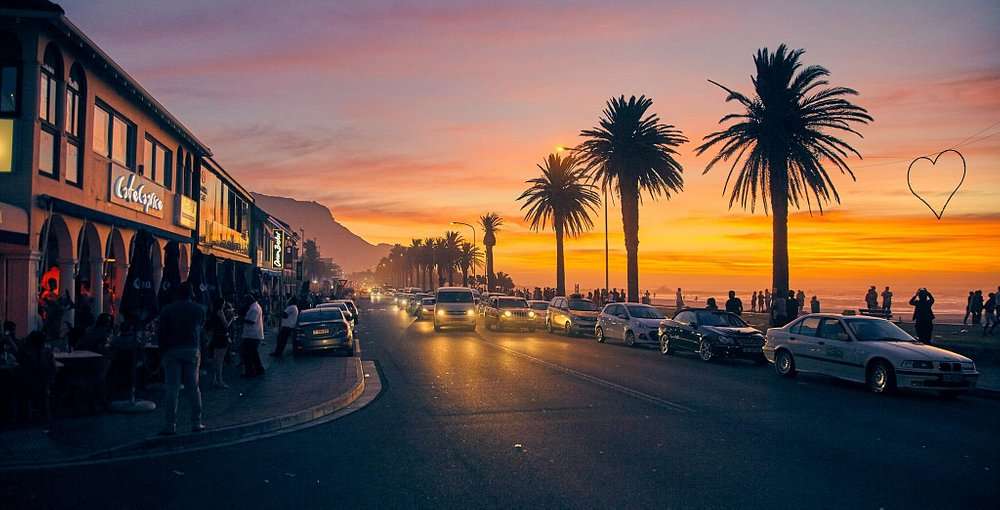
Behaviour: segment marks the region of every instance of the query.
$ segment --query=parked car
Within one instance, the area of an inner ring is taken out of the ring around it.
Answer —
[[[531,310],[535,312],[534,323],[534,327],[539,328],[546,327],[547,310],[550,304],[548,301],[540,300],[528,300],[528,305]]]
[[[357,306],[353,300],[349,299],[339,299],[331,302],[337,303],[341,303],[345,304],[352,315],[353,320],[356,325],[360,317]]]
[[[793,377],[799,372],[814,372],[866,384],[874,393],[887,393],[899,388],[919,390],[935,390],[944,394],[954,394],[971,390],[976,386],[979,374],[973,361],[959,354],[919,342],[892,322],[881,318],[835,314],[808,314],[783,327],[768,329],[763,352],[769,362],[773,363],[778,374],[785,377]]]
[[[477,317],[475,298],[471,289],[463,287],[440,287],[434,297],[435,302],[434,311],[434,331],[440,331],[443,327],[458,326],[472,331],[476,329]]]
[[[590,299],[572,296],[568,297],[554,297],[550,303],[545,322],[546,328],[550,333],[556,330],[562,331],[568,336],[576,334],[583,334],[590,337],[594,336],[600,309]]]
[[[339,307],[318,307],[300,312],[293,337],[292,346],[293,353],[300,353],[308,351],[331,350],[339,350],[353,356],[354,350],[354,343],[353,326]]]
[[[352,326],[356,324],[356,317],[355,317],[346,303],[338,301],[333,301],[329,302],[321,303],[316,306],[316,309],[327,309],[331,308],[338,309],[342,311],[345,319],[352,323]]]
[[[491,298],[499,296],[505,296],[505,294],[496,292],[487,292],[482,294],[478,303],[478,311],[481,316],[485,317],[485,310],[491,299]]]
[[[530,309],[527,302],[524,298],[509,296],[492,296],[485,307],[484,323],[488,329],[527,329],[534,332],[536,312]]]
[[[635,346],[639,344],[658,344],[658,332],[659,324],[666,317],[656,308],[649,305],[634,303],[612,303],[605,306],[598,317],[595,333],[598,342],[604,343],[609,339],[619,340],[630,346]]]
[[[764,334],[759,330],[749,325],[740,317],[732,313],[720,310],[699,308],[687,308],[676,312],[673,318],[661,321],[658,331],[658,336],[661,353],[667,355],[680,351],[696,352],[703,361],[709,361],[722,357],[737,357],[751,360],[761,364],[766,363],[761,350],[764,343]]]
[[[426,297],[421,300],[421,303],[417,313],[417,320],[433,319],[435,308],[435,298],[431,297]]]

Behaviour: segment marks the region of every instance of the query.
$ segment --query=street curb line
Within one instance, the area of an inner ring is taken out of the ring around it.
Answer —
[[[70,465],[77,465],[129,458],[127,457],[180,453],[188,450],[199,449],[274,434],[285,429],[291,429],[331,415],[349,406],[363,394],[366,386],[365,375],[361,359],[357,357],[352,357],[357,382],[351,389],[326,402],[295,412],[251,422],[214,429],[208,429],[199,433],[190,433],[167,437],[153,437],[93,453],[45,463],[20,463],[0,465],[0,472],[9,471],[45,469]]]

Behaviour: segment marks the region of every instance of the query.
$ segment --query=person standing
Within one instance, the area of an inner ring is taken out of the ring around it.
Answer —
[[[676,292],[675,301],[677,310],[681,310],[685,307],[684,298],[683,300],[682,288],[678,287]]]
[[[725,304],[726,311],[738,315],[742,315],[743,309],[743,305],[741,300],[736,296],[735,291],[731,290],[728,293],[728,298]]]
[[[770,313],[772,308],[772,297],[770,289],[764,289],[763,293],[764,297],[764,308],[760,311]]]
[[[804,309],[805,303],[806,295],[804,291],[800,289],[796,295],[796,300],[798,307],[796,316],[801,315]]]
[[[973,325],[980,325],[982,318],[982,314],[984,307],[984,302],[982,290],[976,290],[973,295],[970,306],[969,306]]]
[[[932,344],[933,326],[933,321],[935,317],[932,310],[933,305],[935,301],[933,295],[925,288],[920,288],[908,303],[915,308],[912,317],[915,323],[915,329],[917,334],[918,340],[929,345]]]
[[[756,290],[754,290],[752,294],[751,303],[751,312],[756,313],[758,310],[758,295]]]
[[[288,339],[294,332],[296,326],[299,313],[296,300],[293,296],[288,302],[286,307],[281,315],[280,329],[277,338],[275,351],[271,353],[271,357],[282,357]]]
[[[212,336],[209,346],[212,352],[213,366],[213,378],[212,383],[213,387],[225,389],[229,387],[223,379],[223,371],[227,353],[231,344],[230,329],[232,321],[232,315],[228,313],[230,308],[227,302],[222,298],[217,298],[213,303],[213,312],[208,320],[208,328],[211,332]]]
[[[771,316],[772,325],[776,327],[781,327],[787,324],[787,315],[786,298],[781,295],[776,289],[771,296],[770,306],[769,308]]]
[[[718,307],[716,301],[714,297],[709,297],[706,301],[706,309],[709,310],[718,310]]]
[[[882,300],[882,310],[884,314],[891,317],[892,298],[893,294],[887,285],[881,294]]]
[[[983,330],[983,336],[992,335],[992,332],[996,325],[997,321],[997,307],[998,295],[992,292],[988,294],[988,298],[984,306],[985,314],[985,320]]]
[[[811,309],[811,313],[820,313],[820,301],[819,301],[817,296],[815,294],[811,299],[810,303]]]
[[[243,318],[243,326],[241,346],[240,350],[244,372],[243,376],[249,378],[258,377],[264,375],[265,371],[259,355],[259,347],[264,338],[262,310],[255,296],[252,292],[247,298],[247,305],[245,314]]]
[[[787,312],[786,313],[786,320],[785,325],[789,322],[798,317],[800,308],[795,292],[789,289],[788,293],[788,297],[786,301]]]
[[[180,385],[183,384],[191,405],[192,432],[199,432],[205,429],[202,420],[202,400],[199,386],[200,344],[200,334],[205,321],[205,311],[202,306],[192,301],[191,285],[183,283],[176,289],[176,300],[162,309],[158,323],[159,345],[165,376],[165,424],[161,435],[172,435],[176,433],[176,417]]]
[[[969,291],[969,294],[967,298],[967,303],[963,320],[963,325],[967,324],[971,313],[971,309],[974,296],[974,291]]]
[[[873,284],[868,290],[865,297],[866,309],[870,311],[878,310],[878,296],[876,288]]]

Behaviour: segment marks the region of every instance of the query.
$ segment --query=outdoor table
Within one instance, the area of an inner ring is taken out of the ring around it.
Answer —
[[[75,410],[87,409],[92,411],[100,407],[99,403],[104,397],[107,370],[109,361],[107,357],[95,352],[84,350],[54,353],[55,361],[64,365],[57,378],[57,387],[59,392],[65,397]]]
[[[57,361],[70,361],[103,358],[104,356],[95,352],[84,350],[77,350],[70,352],[58,352],[53,355]]]

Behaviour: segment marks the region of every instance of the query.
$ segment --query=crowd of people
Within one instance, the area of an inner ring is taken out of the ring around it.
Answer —
[[[998,307],[1000,299],[1000,287],[999,285],[996,292],[990,292],[984,297],[982,290],[970,290],[967,299],[963,321],[963,325],[969,325],[971,320],[971,325],[976,326],[982,326],[982,333],[984,336],[993,334],[1000,319],[1000,311]]]

